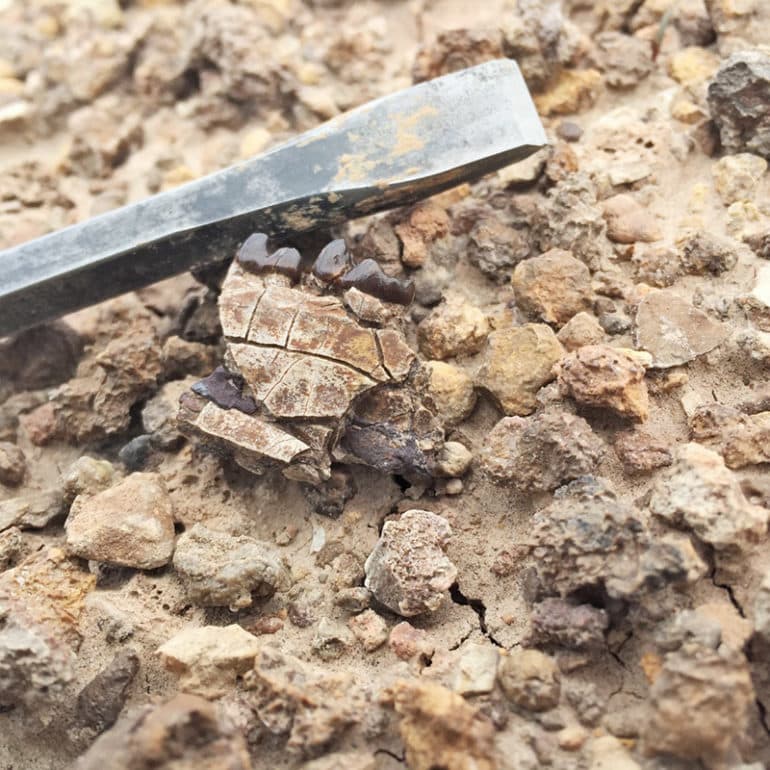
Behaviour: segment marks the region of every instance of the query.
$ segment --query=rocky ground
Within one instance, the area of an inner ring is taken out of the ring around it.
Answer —
[[[0,341],[0,767],[69,768],[305,768],[306,770],[758,769],[770,764],[770,5],[762,0],[162,0],[0,3],[0,247],[15,243],[215,171],[380,94],[487,59],[509,56],[520,62],[553,144],[525,162],[411,208],[353,223],[295,244],[275,244],[223,274],[186,275]],[[286,378],[261,391],[264,352],[253,328],[236,326],[243,307],[288,307],[294,334],[306,316],[310,337],[283,340],[280,355],[358,379],[332,411],[317,412],[310,396],[298,405]],[[344,237],[353,261],[374,259],[415,301],[408,308],[358,290],[331,291],[307,274],[300,279],[253,273],[276,246],[297,246],[308,261],[333,237]],[[312,341],[313,325],[338,323],[375,348],[367,365]]]

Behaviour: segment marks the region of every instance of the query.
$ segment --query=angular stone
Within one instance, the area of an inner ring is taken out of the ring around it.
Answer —
[[[251,605],[254,597],[268,597],[276,591],[288,590],[290,583],[289,573],[279,554],[273,547],[247,536],[235,536],[209,529],[201,524],[196,524],[178,538],[173,560],[173,566],[184,582],[189,600],[200,606],[227,606],[233,612]]]
[[[139,668],[139,656],[133,649],[124,649],[119,651],[106,667],[95,676],[78,694],[76,708],[78,723],[100,734],[116,722],[128,696],[128,691]]]
[[[363,647],[366,652],[371,652],[382,646],[388,640],[388,629],[384,620],[376,613],[372,609],[368,609],[363,612],[354,616],[348,620],[348,626]]]
[[[696,275],[720,275],[735,266],[737,259],[737,253],[736,244],[729,239],[717,236],[707,231],[699,231],[682,239],[677,243],[680,249],[680,262],[685,272]]]
[[[528,324],[523,326],[497,330],[490,335],[482,364],[476,377],[476,384],[490,392],[506,415],[528,415],[535,411],[537,391],[555,377],[554,366],[563,354],[563,349],[552,329],[544,324]]]
[[[540,114],[544,116],[571,114],[588,108],[595,102],[602,79],[601,73],[594,69],[584,69],[580,70],[564,69],[551,87],[545,92],[535,96],[535,103]]]
[[[563,392],[571,397],[579,404],[609,409],[621,416],[643,421],[648,417],[649,399],[646,385],[644,381],[645,369],[634,356],[625,350],[604,345],[589,345],[565,356],[559,364],[558,382]]]
[[[767,170],[768,164],[764,158],[750,153],[740,153],[733,155],[728,155],[718,161],[712,168],[712,173],[716,189],[723,203],[727,206],[738,201],[752,200],[756,189],[762,177]]]
[[[431,244],[436,240],[446,235],[449,231],[449,219],[447,211],[433,201],[425,201],[413,207],[409,212],[405,221],[393,227],[402,244],[401,260],[407,266],[412,268],[421,267],[426,261]]]
[[[609,239],[618,243],[627,244],[639,242],[652,242],[660,239],[662,235],[660,228],[651,212],[643,207],[632,197],[626,194],[619,194],[604,201],[603,208],[604,217],[607,223],[607,235]]]
[[[580,312],[571,318],[557,333],[557,338],[567,351],[573,351],[583,346],[601,343],[605,337],[604,329],[594,316],[586,312]]]
[[[473,355],[481,350],[489,332],[489,326],[484,312],[457,296],[452,294],[444,303],[433,310],[418,326],[418,338],[420,350],[427,358],[443,360],[451,357]]]
[[[514,270],[512,281],[518,307],[548,323],[561,327],[578,313],[590,309],[592,292],[590,273],[585,264],[574,258],[570,252],[560,249],[553,249],[540,256],[527,259],[519,263]]]
[[[209,698],[217,698],[233,690],[237,678],[253,667],[255,657],[259,653],[261,644],[257,638],[236,624],[226,626],[206,626],[185,628],[161,646],[158,651],[167,667],[179,676],[179,685],[182,690]]]
[[[601,650],[605,645],[605,633],[609,626],[609,618],[606,611],[586,604],[577,605],[558,598],[547,598],[533,605],[530,621],[530,631],[526,642],[528,646],[549,646],[554,645],[575,650]]]
[[[446,519],[424,510],[408,510],[399,519],[386,521],[377,544],[365,562],[365,585],[381,603],[398,614],[406,617],[434,611],[440,607],[457,575],[457,570],[445,555],[444,550],[451,534],[451,529]]]
[[[718,126],[722,145],[728,153],[749,152],[770,159],[770,55],[760,50],[745,50],[734,54],[723,63],[708,87],[708,102],[712,117]]]
[[[508,699],[521,708],[537,712],[546,711],[558,705],[561,689],[559,669],[555,661],[550,657],[539,651],[530,649],[514,648],[501,658],[498,670],[498,679],[501,687]]]
[[[39,529],[46,526],[64,512],[64,503],[62,490],[58,487],[11,498],[0,502],[0,531],[15,526],[25,529]]]
[[[700,539],[717,549],[737,548],[760,541],[766,534],[768,513],[764,508],[750,503],[744,495],[738,479],[725,465],[721,456],[712,450],[695,443],[688,443],[677,449],[673,466],[662,472],[653,488],[649,505],[651,511],[673,525],[690,529]]]
[[[0,441],[0,484],[4,484],[10,486],[16,486],[22,482],[26,473],[26,459],[24,453],[20,448],[10,442]]]
[[[489,216],[480,219],[473,227],[468,236],[468,261],[480,269],[482,273],[494,281],[501,283],[509,279],[510,270],[530,253],[530,246],[524,232],[504,224],[497,217]]]
[[[658,438],[641,430],[637,429],[618,434],[613,446],[627,473],[643,473],[651,471],[657,468],[668,466],[672,463],[672,455],[669,448],[669,443],[662,437]]]
[[[402,660],[410,660],[420,655],[429,658],[433,655],[435,646],[429,639],[427,633],[421,629],[417,629],[405,620],[393,627],[388,638],[388,644],[396,656]]]
[[[595,470],[603,454],[603,443],[585,420],[565,412],[549,410],[525,419],[514,417],[501,419],[488,435],[485,448],[481,456],[481,467],[491,478],[500,483],[513,485],[526,491],[550,491],[564,483]]]
[[[462,653],[457,662],[452,684],[452,689],[462,695],[474,695],[488,693],[493,691],[497,674],[499,654],[498,649],[490,644],[467,643],[462,649]]]
[[[746,308],[748,314],[755,326],[764,332],[770,332],[770,265],[763,265],[757,269],[755,282],[751,292],[740,300],[742,305]]]
[[[688,362],[724,343],[729,333],[729,329],[669,290],[655,290],[648,293],[639,304],[635,321],[635,338],[637,347],[649,352],[653,358],[653,366],[657,368],[667,368]]]
[[[115,486],[91,497],[79,496],[73,502],[65,525],[67,545],[71,552],[83,558],[141,569],[152,569],[165,565],[170,561],[174,548],[174,528],[172,503],[161,476],[150,473],[134,473]]]
[[[427,391],[433,407],[445,426],[456,425],[469,417],[476,403],[476,397],[471,377],[461,369],[451,364],[440,361],[428,361],[424,365],[428,373]]]

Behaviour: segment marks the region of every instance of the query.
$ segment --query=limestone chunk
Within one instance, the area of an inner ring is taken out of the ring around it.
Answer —
[[[489,326],[483,311],[456,295],[450,295],[446,302],[434,309],[418,326],[418,339],[421,351],[427,358],[442,360],[459,356],[473,355],[481,350],[489,332]]]
[[[267,597],[278,591],[288,590],[290,583],[289,574],[278,552],[270,546],[248,536],[235,536],[212,530],[200,524],[196,524],[179,537],[173,559],[174,568],[184,581],[189,599],[200,606],[227,606],[233,612],[251,605],[254,597]]]
[[[377,600],[398,614],[406,617],[434,611],[440,607],[457,575],[457,570],[445,555],[444,550],[451,534],[451,529],[446,519],[424,510],[408,510],[397,520],[386,521],[377,544],[365,562],[365,586],[373,593]]]
[[[490,334],[483,361],[476,377],[476,384],[488,390],[506,415],[529,415],[535,410],[537,393],[541,387],[555,377],[554,366],[563,355],[563,349],[552,329],[545,324],[528,324],[524,326],[500,329]]]
[[[470,416],[476,402],[476,398],[472,378],[461,369],[451,364],[440,361],[429,361],[424,364],[428,374],[427,392],[438,415],[446,426],[450,426],[458,424]]]

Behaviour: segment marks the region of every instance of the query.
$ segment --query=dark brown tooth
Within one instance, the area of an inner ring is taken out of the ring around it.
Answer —
[[[321,280],[328,283],[335,281],[348,271],[352,265],[352,257],[346,246],[344,239],[337,239],[324,246],[313,264],[312,273]]]
[[[413,281],[403,281],[386,275],[378,263],[372,259],[365,259],[342,276],[337,283],[343,288],[349,288],[353,287],[387,302],[408,305],[414,300],[415,287]]]
[[[253,414],[257,409],[255,401],[249,397],[245,397],[241,395],[243,383],[240,377],[229,372],[224,368],[219,366],[209,376],[193,384],[191,389],[195,393],[212,401],[224,409],[236,409],[247,414]]]
[[[244,268],[254,272],[262,272],[265,268],[268,257],[268,236],[263,233],[254,233],[242,244],[237,253],[236,257],[238,261]]]
[[[283,247],[278,249],[269,256],[270,264],[266,269],[285,275],[296,281],[301,276],[301,254],[297,249],[290,247]]]
[[[237,258],[239,262],[246,270],[258,274],[269,272],[276,272],[287,276],[295,280],[299,278],[301,271],[301,256],[297,249],[290,247],[281,247],[269,254],[268,236],[262,233],[254,233],[246,240],[237,253]]]

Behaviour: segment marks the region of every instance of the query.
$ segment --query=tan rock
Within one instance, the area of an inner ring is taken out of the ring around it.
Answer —
[[[593,739],[589,745],[590,758],[589,770],[641,770],[640,765],[632,759],[623,743],[616,737],[609,735],[604,735]]]
[[[610,240],[620,243],[652,242],[661,239],[662,235],[660,228],[653,215],[632,197],[626,194],[618,194],[604,201],[603,208],[604,217],[607,223],[607,236]]]
[[[167,667],[179,676],[179,687],[184,691],[210,698],[220,697],[234,689],[237,677],[252,668],[261,644],[257,638],[236,624],[222,627],[218,626],[187,627],[161,646],[158,651]]]
[[[689,46],[671,54],[668,63],[668,70],[671,77],[682,85],[689,86],[695,86],[709,80],[719,68],[720,58],[714,51],[698,46]]]
[[[647,389],[644,380],[645,368],[635,357],[624,350],[603,345],[589,345],[565,356],[559,364],[558,382],[562,391],[580,404],[611,409],[619,415],[642,421],[648,417],[649,401]]]
[[[573,351],[585,345],[597,344],[603,341],[605,337],[605,332],[596,318],[588,312],[580,312],[572,317],[557,333],[557,338],[567,351]]]
[[[732,155],[727,155],[715,163],[712,167],[712,173],[716,190],[725,205],[729,205],[738,201],[751,200],[762,177],[767,170],[768,163],[763,157],[749,153],[739,153]]]
[[[91,497],[79,496],[73,502],[65,525],[67,545],[71,552],[83,558],[142,569],[154,569],[170,562],[174,547],[174,528],[172,504],[162,478],[155,473],[134,473],[117,485]]]
[[[372,610],[368,609],[358,615],[351,617],[348,621],[348,627],[361,644],[366,652],[371,652],[382,646],[388,640],[388,629],[386,624],[382,617]]]
[[[554,366],[563,355],[563,349],[552,329],[545,324],[528,324],[523,326],[500,329],[490,334],[484,358],[476,378],[476,384],[490,392],[506,415],[528,415],[534,411],[536,404],[536,394],[541,387],[555,377]]]
[[[571,114],[588,108],[595,102],[602,79],[601,73],[594,69],[577,70],[569,69],[563,69],[554,85],[544,92],[535,96],[535,103],[540,114],[544,116]]]
[[[498,680],[505,695],[515,704],[530,711],[541,712],[555,707],[559,702],[561,690],[560,682],[561,678],[558,666],[553,658],[537,650],[520,648],[514,648],[501,658],[498,670]]]
[[[642,300],[637,309],[635,335],[637,347],[647,351],[653,356],[653,366],[657,368],[667,368],[688,362],[720,345],[727,338],[729,331],[725,325],[713,320],[706,314],[670,290],[656,290],[649,292]]]
[[[762,265],[757,270],[754,286],[750,293],[741,299],[741,303],[746,309],[754,325],[764,332],[770,332],[770,265]]]
[[[424,364],[428,374],[427,391],[437,414],[445,426],[450,426],[458,424],[470,416],[476,402],[476,396],[471,377],[461,369],[451,364],[440,361],[429,361]]]
[[[614,448],[627,473],[645,473],[660,467],[671,465],[672,456],[669,450],[669,444],[664,438],[655,436],[638,429],[617,434],[614,444]]]
[[[446,302],[434,309],[419,325],[417,331],[420,350],[427,358],[442,360],[457,356],[473,355],[481,350],[489,332],[489,326],[485,315],[482,310],[467,302],[457,295],[450,295]]]
[[[447,441],[443,445],[437,461],[437,470],[442,474],[449,477],[459,477],[464,475],[469,469],[473,459],[473,455],[464,445],[459,442],[453,441]]]
[[[431,201],[425,201],[413,207],[410,211],[405,221],[395,226],[394,229],[402,243],[402,251],[401,260],[407,266],[413,268],[421,267],[425,263],[431,243],[449,233],[449,217],[445,209]]]
[[[461,696],[438,684],[430,682],[400,681],[391,689],[389,697],[397,714],[401,717],[399,731],[404,742],[407,765],[413,770],[432,770],[438,767],[448,770],[496,770],[494,746],[495,729],[490,719],[478,709],[465,701]]]
[[[11,486],[15,486],[21,483],[26,473],[26,458],[23,451],[18,447],[10,442],[0,441],[0,484]]]
[[[418,655],[422,655],[428,658],[433,655],[435,645],[429,639],[428,635],[424,630],[416,628],[406,621],[401,621],[391,631],[388,640],[389,646],[397,657],[403,660],[410,660]]]
[[[527,259],[519,263],[514,270],[512,282],[518,306],[548,323],[561,326],[578,313],[590,309],[592,292],[590,272],[585,264],[574,258],[570,252],[562,249],[553,249],[540,256]]]
[[[588,737],[587,731],[582,727],[578,725],[570,725],[557,732],[557,741],[560,748],[565,751],[579,751],[585,743]]]
[[[462,695],[490,693],[494,688],[497,673],[499,654],[498,649],[490,644],[467,643],[462,649],[462,653],[459,657],[453,678],[452,689]]]

